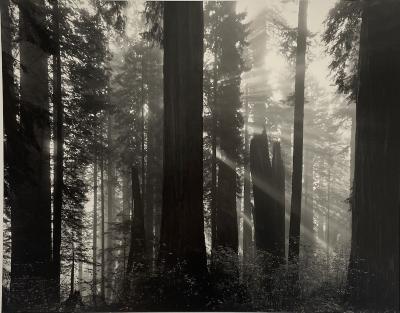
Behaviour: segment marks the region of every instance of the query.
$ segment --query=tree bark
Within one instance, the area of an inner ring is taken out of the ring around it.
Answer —
[[[129,176],[128,169],[126,166],[122,172],[122,201],[123,209],[122,213],[123,235],[123,260],[124,276],[125,274],[126,264],[129,239],[128,240],[129,233],[128,226],[130,226],[130,200],[131,196],[129,190]]]
[[[356,118],[356,142],[355,165],[352,205],[352,237],[348,281],[350,301],[358,309],[374,309],[378,311],[391,310],[399,311],[399,241],[400,175],[400,147],[399,143],[400,125],[400,107],[398,102],[400,98],[400,60],[399,56],[400,46],[400,19],[400,2],[391,0],[368,1],[364,3],[360,44],[360,82],[357,99]]]
[[[1,1],[1,23],[2,57],[2,72],[3,94],[4,132],[5,136],[4,149],[4,159],[5,179],[8,183],[8,189],[5,183],[5,196],[8,200],[11,211],[15,210],[17,203],[15,198],[15,194],[17,189],[17,175],[22,175],[18,169],[18,141],[17,124],[16,120],[17,116],[17,109],[18,101],[15,88],[14,73],[14,59],[12,53],[12,32],[13,26],[10,14],[10,0]]]
[[[108,286],[106,286],[106,296],[111,298],[112,288],[110,288],[114,282],[114,262],[115,262],[113,254],[113,237],[114,215],[114,169],[113,154],[112,121],[112,116],[110,111],[107,114],[107,221],[106,234],[107,232],[106,241],[106,250],[107,250],[105,262],[106,264],[106,277]]]
[[[188,272],[195,276],[206,272],[206,254],[204,234],[203,207],[203,124],[202,114],[203,106],[203,8],[201,2],[166,2],[164,8],[164,155],[163,202],[160,247],[160,256],[167,267],[174,267],[178,261],[185,261]]]
[[[251,222],[252,218],[251,207],[251,192],[250,169],[250,160],[249,156],[250,150],[250,142],[248,126],[249,120],[249,110],[248,95],[249,97],[248,87],[246,87],[245,111],[244,132],[245,161],[244,172],[244,194],[243,227],[243,256],[244,260],[248,260],[251,254],[252,244],[252,227]]]
[[[98,225],[97,216],[97,204],[98,182],[98,170],[97,153],[96,155],[97,150],[95,150],[94,169],[94,176],[93,180],[94,184],[93,191],[94,200],[93,209],[93,284],[92,289],[93,297],[95,305],[96,307],[97,287],[97,223]]]
[[[75,247],[73,242],[72,247],[72,262],[71,267],[70,284],[70,297],[72,297],[74,293],[75,289]]]
[[[134,266],[140,264],[144,265],[145,255],[145,239],[144,216],[144,211],[142,194],[140,189],[139,174],[137,167],[132,167],[131,172],[132,194],[133,199],[132,204],[131,234],[130,247],[127,265],[126,274],[127,278],[131,274]]]
[[[62,100],[61,78],[61,64],[60,41],[60,22],[58,0],[53,1],[53,28],[55,44],[57,48],[53,58],[53,111],[54,119],[53,123],[54,127],[54,183],[53,206],[53,277],[55,284],[53,292],[54,292],[54,299],[56,303],[60,301],[60,284],[61,262],[61,256],[60,252],[61,248],[61,227],[63,196],[63,161],[64,157],[63,144],[63,122],[64,108]]]
[[[278,206],[278,199],[281,202],[280,194],[278,194],[274,178],[274,174],[269,157],[268,138],[266,133],[254,135],[250,145],[250,159],[251,175],[253,184],[254,206],[253,212],[255,233],[255,242],[256,248],[260,251],[267,252],[277,257],[280,255],[277,250],[280,240],[281,222],[278,218],[277,210]],[[281,176],[280,162],[278,158],[277,149],[275,152],[275,162],[277,175]]]
[[[293,165],[292,188],[290,220],[289,237],[289,261],[298,265],[300,236],[301,210],[302,184],[303,154],[303,133],[304,111],[304,93],[305,71],[306,40],[307,36],[307,14],[308,0],[300,0],[299,6],[298,25],[297,47],[296,64],[295,91],[294,127],[293,156]],[[294,268],[294,275],[298,277],[298,268]]]
[[[101,297],[104,301],[105,299],[105,245],[105,209],[104,186],[104,153],[103,148],[101,148],[100,157],[100,174],[101,208]]]
[[[212,238],[211,242],[212,250],[216,249],[217,229],[217,223],[216,219],[217,213],[217,160],[217,107],[217,90],[218,84],[217,67],[214,61],[213,85],[214,99],[213,97],[212,120],[212,154],[211,167],[212,165],[211,174],[211,210],[211,232]]]
[[[237,131],[237,111],[241,105],[240,102],[240,78],[237,78],[241,72],[238,62],[240,62],[240,54],[237,50],[236,42],[228,34],[228,27],[232,27],[232,22],[236,17],[236,4],[233,0],[232,2],[222,2],[223,12],[225,12],[223,21],[221,25],[223,36],[221,42],[221,53],[219,58],[220,68],[219,77],[224,78],[224,82],[218,89],[218,139],[221,156],[218,161],[218,169],[217,212],[216,216],[217,226],[217,234],[216,239],[218,247],[226,248],[230,249],[237,254],[239,241],[238,234],[238,223],[236,203],[237,187],[236,173],[238,149],[241,143]]]
[[[274,191],[276,195],[274,213],[273,211],[274,218],[273,220],[275,225],[270,225],[274,230],[273,236],[275,244],[274,245],[274,253],[278,259],[278,262],[281,264],[285,263],[285,175],[283,159],[282,159],[280,143],[275,141],[273,147],[272,167],[272,171],[273,183]]]
[[[11,276],[11,291],[17,304],[22,306],[48,303],[50,296],[50,291],[45,289],[50,287],[50,272],[52,255],[51,246],[51,206],[50,183],[50,134],[47,53],[41,48],[42,30],[45,26],[44,1],[27,1],[20,4],[20,60],[21,64],[20,83],[21,93],[20,122],[22,139],[20,143],[23,147],[23,154],[24,158],[21,167],[25,172],[19,183],[15,198],[18,199],[18,203],[12,211],[12,253]]]

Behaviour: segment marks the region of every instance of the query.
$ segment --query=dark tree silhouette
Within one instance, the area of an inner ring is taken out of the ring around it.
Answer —
[[[275,205],[273,215],[273,224],[271,226],[273,230],[274,250],[274,254],[278,259],[280,263],[285,263],[285,176],[284,165],[281,153],[281,147],[279,142],[274,142],[273,146],[272,167],[272,172],[274,193],[274,197]]]
[[[166,2],[164,8],[164,153],[163,202],[160,247],[160,256],[167,266],[175,266],[177,261],[186,261],[187,269],[194,275],[204,273],[206,269],[206,254],[204,236],[203,207],[202,203],[203,179],[203,154],[202,139],[203,125],[202,121],[203,97],[202,93],[203,71],[203,13],[202,2]]]
[[[62,98],[61,64],[60,37],[60,15],[58,3],[58,0],[53,1],[53,15],[52,13],[54,38],[56,49],[54,56],[52,65],[53,69],[53,101],[54,111],[53,115],[54,135],[54,162],[55,166],[54,175],[53,212],[53,248],[52,253],[53,271],[52,273],[55,285],[52,291],[54,294],[54,299],[56,303],[60,301],[60,284],[61,262],[61,228],[63,197],[63,181],[64,153],[63,146],[64,142],[63,130],[64,108]]]
[[[400,3],[392,0],[366,1],[363,8],[361,33],[359,70],[360,82],[357,99],[356,120],[356,144],[355,167],[352,202],[352,236],[348,283],[351,303],[359,308],[373,308],[379,310],[399,310],[399,238],[398,234],[399,224],[400,190],[400,147],[399,143],[400,125],[398,121],[400,114],[399,98],[400,66],[399,52],[400,48],[400,21],[398,17],[400,13]]]
[[[282,162],[279,151],[275,149],[275,165],[274,169],[272,168],[269,154],[267,133],[253,135],[250,145],[250,164],[253,187],[254,205],[253,213],[255,233],[255,245],[258,250],[269,253],[274,256],[281,257],[280,245],[281,243],[281,236],[282,220],[280,214],[278,214],[278,208],[281,208],[281,199],[282,192],[278,194],[274,178],[274,170],[280,179],[278,184],[281,184],[282,170]],[[279,186],[281,192],[283,186]]]
[[[301,209],[302,189],[303,155],[303,133],[304,111],[304,93],[305,71],[306,40],[307,36],[307,14],[308,0],[300,0],[299,4],[298,25],[298,30],[296,56],[295,98],[294,123],[293,159],[292,193],[291,202],[289,238],[289,260],[297,264],[299,256],[300,236]],[[296,277],[299,274],[295,273]]]
[[[144,264],[145,250],[145,239],[144,216],[144,211],[142,194],[140,188],[139,177],[139,173],[138,168],[134,166],[131,170],[132,198],[133,198],[132,205],[132,210],[130,247],[127,265],[126,273],[127,277],[131,274],[134,266],[139,266]]]
[[[20,91],[20,116],[21,136],[25,139],[19,143],[24,145],[24,160],[21,168],[25,170],[24,176],[18,184],[18,189],[16,193],[17,204],[12,209],[12,246],[11,291],[20,306],[46,303],[49,296],[49,291],[44,289],[49,287],[49,268],[51,268],[51,207],[50,184],[50,154],[49,147],[50,139],[48,73],[47,65],[48,51],[43,50],[45,46],[44,42],[48,42],[44,1],[25,1],[19,3],[20,15],[20,60],[21,64]]]
[[[243,17],[236,14],[236,2],[221,2],[217,4],[217,14],[223,16],[219,26],[219,35],[221,39],[219,56],[217,56],[218,60],[218,74],[221,81],[218,87],[217,97],[218,115],[217,134],[221,156],[218,162],[217,208],[216,217],[216,245],[222,247],[231,249],[235,252],[238,252],[238,227],[236,205],[237,182],[236,169],[238,162],[239,148],[241,144],[241,139],[239,131],[243,123],[241,115],[238,111],[241,105],[240,92],[240,75],[243,70],[242,50],[244,39],[244,27],[241,21]]]

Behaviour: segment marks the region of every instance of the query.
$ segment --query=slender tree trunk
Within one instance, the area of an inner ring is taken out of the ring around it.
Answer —
[[[20,75],[21,105],[20,124],[24,141],[20,140],[21,149],[20,153],[24,158],[20,168],[25,172],[18,185],[16,196],[18,203],[12,213],[12,245],[11,290],[16,304],[24,307],[38,304],[45,305],[51,297],[48,289],[50,285],[52,259],[51,242],[51,211],[50,176],[50,135],[47,55],[40,40],[45,26],[44,1],[34,1],[19,2],[20,12],[20,53],[21,71]]]
[[[75,288],[74,284],[75,286],[75,246],[76,245],[72,244],[72,262],[71,267],[70,284],[70,296],[72,297],[74,293]]]
[[[203,123],[202,115],[203,105],[203,10],[201,2],[166,2],[164,8],[164,153],[163,202],[160,247],[160,256],[168,268],[176,265],[177,261],[186,261],[188,271],[193,275],[199,275],[206,272],[206,252],[204,235],[203,204]]]
[[[155,161],[154,152],[154,122],[153,112],[149,109],[147,144],[147,153],[146,176],[146,192],[144,196],[146,201],[145,210],[145,224],[146,246],[146,252],[148,263],[152,266],[153,261],[154,257],[154,195],[155,191],[154,184],[154,165]]]
[[[251,222],[252,218],[251,207],[251,192],[250,169],[250,160],[249,156],[250,150],[250,144],[248,124],[249,122],[249,105],[248,101],[249,93],[247,85],[246,87],[245,110],[244,133],[245,131],[244,138],[245,159],[244,174],[244,195],[243,228],[243,256],[244,260],[248,260],[251,255],[252,243],[252,227]]]
[[[355,155],[355,145],[356,125],[356,109],[355,104],[350,104],[351,106],[351,119],[352,123],[351,128],[351,132],[350,151],[350,185],[352,188],[353,184],[354,175]]]
[[[235,139],[235,135],[231,136],[235,131],[235,126],[236,112],[235,101],[240,102],[238,89],[237,80],[232,78],[237,74],[237,70],[230,63],[231,58],[236,52],[235,42],[230,40],[229,36],[222,36],[220,61],[222,70],[219,74],[223,77],[229,77],[220,87],[218,91],[219,106],[225,109],[218,112],[218,138],[221,156],[218,162],[218,168],[217,213],[216,217],[217,225],[217,234],[216,239],[218,247],[231,249],[234,253],[238,253],[238,245],[239,241],[236,203],[237,185],[236,177],[237,157],[238,152],[237,150],[238,144]],[[232,2],[223,2],[224,9],[226,13],[225,21],[223,25],[229,25],[228,20],[236,17],[236,4],[233,0]]]
[[[400,2],[390,0],[381,1],[365,1],[363,11],[360,44],[360,81],[357,99],[356,118],[356,139],[355,166],[352,205],[352,237],[348,281],[350,300],[357,310],[366,309],[378,311],[399,311],[399,234],[400,182],[400,147],[399,143],[400,125],[400,108],[399,104],[400,94],[400,60],[399,56],[400,46]]]
[[[291,203],[289,238],[289,261],[293,262],[297,265],[299,256],[300,227],[302,187],[303,150],[303,133],[304,111],[304,93],[305,71],[306,40],[307,36],[307,12],[308,0],[300,0],[299,6],[298,25],[297,50],[296,63],[295,94],[294,125],[293,160],[292,192]],[[295,269],[295,275],[298,276],[298,269]]]
[[[113,285],[114,281],[114,267],[113,244],[113,236],[114,214],[114,170],[113,153],[112,130],[112,116],[110,112],[108,112],[107,117],[107,225],[106,230],[107,234],[106,239],[106,247],[107,251],[106,256],[106,280],[107,278],[106,295],[107,297],[111,297],[112,290],[111,286]]]
[[[213,97],[212,120],[212,154],[211,185],[212,183],[211,190],[211,230],[212,240],[211,244],[213,252],[216,247],[217,229],[217,223],[216,219],[217,213],[217,152],[217,115],[217,93],[218,81],[216,64],[214,64],[213,90],[214,94]]]
[[[101,297],[104,301],[105,299],[105,281],[106,277],[105,276],[105,210],[104,187],[104,152],[102,147],[100,154],[100,178],[101,200]]]
[[[128,236],[128,224],[130,220],[130,196],[129,189],[128,174],[128,170],[127,168],[122,171],[122,182],[123,206],[123,210],[122,214],[123,214],[122,220],[123,224],[123,266],[124,270],[123,275],[125,276],[126,263],[127,257],[128,241],[129,243]]]
[[[331,196],[331,166],[332,166],[331,162],[327,162],[328,168],[327,189],[327,204],[326,225],[326,258],[327,272],[329,272],[330,258],[331,240],[330,235],[331,231],[330,228],[330,224]]]
[[[97,150],[95,150],[94,169],[94,177],[93,181],[94,183],[93,194],[94,198],[93,213],[93,283],[92,290],[94,302],[94,303],[96,307],[97,289],[97,223],[98,225],[97,216],[97,204],[98,182],[98,173]]]
[[[53,1],[53,27],[55,42],[57,47],[55,55],[53,57],[53,87],[54,135],[54,184],[53,207],[53,278],[55,283],[54,290],[55,301],[60,302],[60,284],[61,262],[61,256],[60,252],[61,248],[61,225],[63,197],[63,160],[64,156],[63,145],[63,119],[64,109],[62,100],[61,79],[61,64],[60,41],[60,22],[58,0]]]

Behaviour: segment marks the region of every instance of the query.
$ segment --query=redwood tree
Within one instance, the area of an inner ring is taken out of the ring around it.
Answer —
[[[25,175],[18,183],[18,190],[16,190],[16,204],[12,209],[12,251],[11,274],[11,291],[19,305],[34,304],[42,304],[46,302],[49,296],[49,291],[44,289],[49,285],[51,262],[51,207],[50,184],[50,133],[49,110],[48,75],[47,64],[50,44],[45,17],[45,6],[44,1],[25,1],[19,2],[20,14],[20,60],[21,64],[20,91],[20,118],[21,134],[23,139],[19,143],[24,145],[24,158],[21,168],[25,171]]]
[[[167,266],[175,266],[177,261],[185,261],[187,265],[187,270],[195,275],[206,271],[206,253],[204,235],[203,208],[202,202],[203,198],[203,121],[202,117],[203,103],[203,9],[201,2],[165,2],[164,7],[164,151],[163,203],[160,248],[160,256]]]
[[[305,71],[306,40],[307,36],[307,14],[308,0],[300,0],[299,6],[298,23],[298,31],[296,55],[295,97],[294,122],[293,158],[292,194],[291,201],[290,223],[289,236],[289,260],[293,262],[297,263],[299,257],[300,235],[301,209],[302,185],[303,153],[303,133],[304,111],[304,93]]]
[[[350,263],[348,277],[348,283],[351,303],[359,308],[399,310],[399,233],[400,185],[400,147],[399,143],[400,125],[400,108],[399,104],[400,94],[400,60],[399,56],[400,48],[400,2],[391,0],[364,1],[361,35],[359,69],[360,81],[357,99],[356,118],[356,144],[355,167],[352,203],[352,235]]]

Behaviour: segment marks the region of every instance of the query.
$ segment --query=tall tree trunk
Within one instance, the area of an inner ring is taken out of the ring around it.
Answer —
[[[151,110],[149,104],[148,132],[147,133],[147,153],[146,176],[146,186],[145,190],[146,192],[144,195],[146,204],[145,207],[145,224],[146,246],[146,252],[148,263],[152,265],[154,257],[154,195],[155,191],[154,184],[154,166],[155,161],[154,152],[154,126],[155,120],[153,116],[155,114]]]
[[[105,278],[106,280],[105,273],[105,209],[104,186],[104,152],[103,148],[101,148],[100,157],[100,174],[101,208],[101,297],[104,301],[105,299]]]
[[[106,250],[107,250],[105,262],[106,262],[106,280],[107,278],[106,294],[107,298],[112,296],[112,286],[114,282],[114,267],[113,244],[113,237],[114,215],[114,169],[113,154],[112,121],[112,116],[110,111],[107,114],[107,221],[106,234],[107,232],[106,241]]]
[[[301,210],[302,186],[303,152],[303,133],[304,111],[304,94],[305,72],[306,39],[307,37],[307,14],[308,0],[300,0],[299,4],[298,27],[296,65],[295,90],[294,128],[293,155],[293,165],[292,188],[290,220],[289,235],[289,260],[298,265],[300,236]],[[298,277],[298,268],[294,268],[294,275]]]
[[[400,147],[399,143],[400,125],[400,108],[399,104],[400,94],[400,60],[399,56],[400,46],[400,2],[391,0],[365,1],[363,10],[360,46],[360,82],[357,99],[356,118],[356,143],[355,166],[352,205],[352,232],[351,253],[348,277],[348,281],[351,303],[358,309],[374,309],[378,311],[391,310],[399,311],[399,235],[400,181]]]
[[[8,184],[4,184],[6,197],[12,213],[15,209],[17,204],[15,197],[15,195],[17,188],[17,175],[21,174],[18,170],[18,150],[17,125],[16,121],[17,115],[17,96],[15,88],[14,73],[14,59],[12,53],[12,31],[13,26],[10,14],[10,0],[6,0],[1,2],[0,6],[1,10],[1,23],[2,67],[3,98],[4,128],[5,139],[4,146],[4,158],[5,180]]]
[[[204,235],[203,204],[203,123],[202,115],[203,105],[203,10],[201,2],[165,2],[164,11],[164,155],[163,202],[160,247],[160,257],[164,260],[167,267],[174,267],[177,261],[185,261],[189,272],[194,275],[205,273],[206,269],[206,252]]]
[[[351,108],[350,107],[351,115],[351,123],[352,121],[351,128],[351,132],[350,151],[350,186],[352,186],[353,185],[355,161],[355,145],[356,125],[356,107],[354,103],[350,104]]]
[[[18,287],[14,283],[19,280],[24,279],[19,274],[15,272],[20,270],[14,261],[21,257],[22,241],[18,250],[15,244],[17,240],[16,235],[21,234],[22,228],[19,232],[15,225],[22,222],[22,220],[18,221],[19,213],[17,194],[18,188],[23,173],[19,172],[23,169],[18,165],[22,163],[18,153],[20,144],[18,139],[17,124],[16,120],[17,116],[17,94],[15,89],[14,72],[14,59],[12,53],[12,31],[13,27],[10,10],[10,0],[0,1],[1,23],[2,68],[3,99],[4,129],[5,138],[4,145],[4,177],[5,201],[7,198],[8,204],[4,203],[4,208],[9,205],[11,212],[11,241],[12,245],[11,254],[11,292],[18,291]],[[24,292],[22,287],[14,302],[17,303],[20,297]],[[3,292],[3,300],[5,296]]]
[[[327,202],[326,223],[326,264],[327,268],[326,269],[328,273],[329,271],[330,258],[331,240],[330,218],[331,212],[330,213],[331,208],[331,168],[332,164],[330,161],[327,163],[328,167],[327,188]]]
[[[129,233],[128,228],[128,224],[130,220],[130,200],[129,185],[128,178],[129,180],[128,168],[124,168],[122,172],[122,195],[123,209],[122,213],[123,233],[123,264],[124,274],[122,275],[125,275],[126,263],[127,258],[128,242],[129,242],[128,237]]]
[[[217,246],[230,249],[237,254],[238,250],[238,228],[236,203],[237,183],[236,178],[237,156],[238,152],[236,138],[233,134],[236,130],[235,127],[236,111],[235,102],[240,103],[237,80],[235,76],[238,72],[235,64],[231,65],[231,61],[236,59],[231,56],[236,54],[236,46],[234,41],[228,36],[222,36],[220,63],[221,70],[220,75],[225,78],[224,82],[218,89],[219,110],[218,111],[218,137],[221,156],[218,162],[218,168],[217,213],[216,217],[217,225],[217,237],[216,235]],[[236,4],[233,0],[232,2],[223,2],[225,14],[223,27],[227,28],[230,19],[236,18]]]
[[[98,182],[98,170],[97,153],[96,155],[97,150],[95,150],[94,168],[94,172],[93,170],[94,175],[93,182],[94,182],[93,193],[94,202],[93,207],[93,284],[92,288],[93,298],[95,306],[96,306],[97,290],[97,223],[98,225],[97,216],[97,204]]]
[[[250,150],[250,142],[248,125],[249,121],[249,105],[248,100],[249,94],[248,87],[246,87],[245,109],[244,134],[245,163],[244,170],[244,194],[243,227],[243,256],[244,260],[248,260],[251,254],[252,240],[252,230],[251,219],[252,215],[251,211],[251,192],[250,169],[250,160],[249,156]]]
[[[216,219],[217,213],[217,160],[217,107],[217,97],[218,79],[216,62],[214,62],[213,76],[213,96],[212,119],[212,145],[211,176],[212,174],[211,181],[211,236],[212,234],[211,242],[212,252],[216,248],[217,228],[217,223]]]
[[[63,119],[64,109],[62,100],[61,79],[61,64],[60,41],[60,22],[58,0],[53,1],[53,29],[56,48],[56,52],[53,58],[53,111],[54,119],[53,123],[54,127],[54,183],[53,206],[53,278],[55,283],[54,290],[55,302],[60,302],[60,285],[61,263],[61,256],[60,252],[61,248],[61,223],[62,215],[63,193],[63,160],[64,156],[63,145]]]
[[[12,212],[12,253],[11,276],[11,291],[17,304],[22,306],[46,303],[50,297],[50,291],[45,289],[50,286],[50,272],[52,255],[51,246],[51,206],[50,183],[50,135],[47,54],[43,49],[42,41],[44,36],[43,32],[45,28],[45,8],[44,1],[25,1],[20,3],[20,53],[21,71],[20,75],[21,105],[20,124],[24,140],[20,142],[24,149],[23,155],[24,159],[21,168],[26,172],[18,184],[16,196],[18,203]]]

